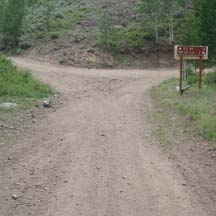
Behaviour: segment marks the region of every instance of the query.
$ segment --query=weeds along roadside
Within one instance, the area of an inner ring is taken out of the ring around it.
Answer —
[[[211,142],[216,143],[216,70],[215,72],[209,73],[204,76],[204,83],[202,91],[198,89],[198,80],[194,77],[189,78],[189,81],[192,87],[185,92],[183,96],[179,96],[178,92],[176,91],[176,87],[178,84],[178,80],[174,79],[169,80],[162,83],[156,88],[152,89],[151,94],[153,100],[154,108],[152,115],[153,122],[159,126],[155,128],[155,132],[157,137],[164,143],[169,146],[171,142],[169,137],[163,135],[168,131],[172,133],[176,133],[177,127],[181,127],[187,134],[192,135],[199,136],[203,139]]]
[[[0,101],[1,103],[6,102],[12,102],[16,103],[22,107],[23,106],[27,106],[28,107],[33,105],[35,100],[36,101],[40,99],[46,98],[52,95],[53,91],[50,86],[47,85],[38,80],[32,75],[30,71],[22,69],[18,69],[6,56],[0,54]]]

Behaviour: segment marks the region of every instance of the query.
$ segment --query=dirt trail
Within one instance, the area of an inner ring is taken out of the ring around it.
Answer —
[[[147,92],[151,87],[164,79],[177,75],[177,71],[170,69],[144,70],[107,70],[81,69],[45,64],[19,58],[13,60],[20,66],[31,69],[39,78],[53,86],[57,90],[64,94],[66,99],[62,107],[51,113],[46,118],[36,122],[33,127],[17,139],[16,144],[0,153],[0,216],[25,216],[29,215],[58,216],[167,216],[201,216],[214,215],[204,209],[186,185],[183,178],[173,166],[161,149],[157,146],[157,142],[151,134],[151,129],[147,119],[147,114],[150,108],[150,99]],[[11,199],[12,194],[17,194],[18,200]]]

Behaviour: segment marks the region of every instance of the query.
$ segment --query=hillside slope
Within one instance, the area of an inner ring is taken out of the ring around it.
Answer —
[[[112,18],[115,26],[118,28],[130,26],[137,22],[139,14],[138,11],[139,0],[121,0],[117,1],[113,0],[62,0],[58,1],[52,0],[52,4],[50,4],[50,12],[48,20],[49,24],[49,31],[46,30],[47,15],[44,6],[41,4],[36,4],[29,12],[26,22],[26,24],[31,31],[25,34],[22,39],[23,46],[29,46],[28,42],[31,44],[31,48],[26,51],[25,54],[32,58],[49,61],[62,64],[70,64],[76,66],[81,66],[96,67],[124,65],[129,66],[144,67],[150,66],[153,64],[159,66],[167,63],[167,59],[170,59],[169,52],[158,53],[146,56],[146,51],[138,55],[120,56],[114,58],[113,55],[98,48],[97,43],[97,38],[99,34],[99,28],[101,17],[104,14],[108,13]]]

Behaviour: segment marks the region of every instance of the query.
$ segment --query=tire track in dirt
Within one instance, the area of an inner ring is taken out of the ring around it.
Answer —
[[[47,63],[40,63],[16,57],[14,61],[20,66],[31,69],[39,78],[53,86],[56,90],[61,92],[66,98],[64,105],[35,124],[28,131],[28,136],[24,133],[17,137],[17,142],[4,152],[0,153],[2,164],[0,174],[0,215],[9,216],[45,215],[80,216],[159,216],[204,216],[209,215],[213,216],[212,212],[207,212],[205,206],[201,206],[198,199],[184,185],[184,179],[164,154],[153,137],[147,138],[146,135],[151,129],[146,116],[150,102],[148,94],[148,90],[162,80],[176,75],[176,71],[172,69],[138,70],[94,70],[82,69],[51,65]],[[18,194],[18,200],[11,200],[11,194]],[[7,157],[12,155],[13,162],[8,162]]]

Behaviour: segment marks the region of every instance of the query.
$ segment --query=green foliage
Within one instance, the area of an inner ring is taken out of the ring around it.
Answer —
[[[158,87],[152,90],[152,96],[156,105],[156,107],[160,107],[161,113],[166,112],[166,117],[168,121],[175,116],[182,124],[182,126],[185,125],[185,130],[193,134],[195,133],[199,135],[204,139],[209,140],[216,141],[216,85],[214,84],[216,80],[216,72],[212,72],[214,73],[209,73],[204,76],[204,83],[202,91],[198,89],[198,82],[182,96],[179,96],[175,89],[178,84],[178,81],[174,79],[164,82]],[[173,128],[173,121],[172,126]]]
[[[202,0],[197,0],[199,3],[196,10],[197,10],[196,16],[198,17],[199,21],[198,25],[201,43],[203,45],[208,45],[209,47],[209,55],[210,59],[209,63],[211,64],[215,64],[216,62],[216,16],[216,1]]]
[[[89,9],[85,8],[80,8],[78,9],[67,13],[63,16],[58,18],[58,16],[51,16],[49,19],[48,24],[50,31],[58,31],[71,29],[74,25],[78,22],[89,13]]]
[[[187,64],[187,84],[189,85],[193,85],[197,84],[199,77],[197,73],[196,72],[196,67],[194,67],[194,65],[190,63],[191,64]]]
[[[0,0],[0,27],[2,24],[2,16],[4,4],[5,0]]]
[[[100,35],[98,40],[100,45],[104,48],[108,50],[109,50],[113,49],[116,45],[117,36],[115,30],[114,30],[111,16],[110,16],[106,14],[101,17],[100,28]]]
[[[140,11],[142,19],[143,25],[145,25],[145,28],[150,32],[154,32],[155,36],[155,42],[160,45],[160,38],[165,37],[166,37],[169,42],[170,46],[171,45],[175,42],[175,34],[176,26],[177,22],[176,21],[179,16],[183,17],[186,12],[186,0],[141,0]]]
[[[209,58],[210,58],[208,62],[209,65],[214,65],[216,62],[216,39],[215,41],[216,30],[215,25],[216,27],[216,1],[202,0],[196,0],[194,1],[195,5],[194,9],[189,13],[187,15],[181,24],[179,30],[179,39],[182,44],[189,45],[204,45],[209,46]]]
[[[22,23],[24,17],[25,11],[25,1],[23,0],[18,0],[20,1],[14,0],[9,0],[5,1],[1,1],[1,11],[2,15],[0,17],[0,32],[3,36],[3,42],[5,47],[9,46],[13,47],[18,45],[18,40],[21,33]]]
[[[107,15],[103,15],[101,19],[100,32],[100,34],[98,40],[100,46],[105,49],[111,51],[119,52],[128,53],[135,51],[141,48],[144,48],[146,39],[153,38],[152,34],[148,33],[144,29],[141,25],[134,25],[127,28],[126,27],[118,26],[113,26],[113,23],[111,17]]]
[[[53,39],[58,39],[59,37],[60,36],[58,32],[53,32],[51,33],[50,34],[50,39],[55,40]]]
[[[112,18],[106,14],[101,17],[100,31],[99,44],[104,48],[108,50],[113,50],[122,52],[130,52],[145,47],[145,42],[155,40],[156,44],[162,43],[166,45],[170,44],[171,46],[175,40],[175,33],[177,25],[176,21],[180,15],[182,18],[186,13],[186,0],[141,0],[139,11],[140,11],[141,22],[132,25],[128,28],[122,27],[117,26],[117,29],[113,24]],[[165,42],[164,38],[168,38]]]
[[[64,34],[72,30],[73,28],[81,19],[86,17],[89,13],[90,9],[80,5],[80,0],[72,0],[68,1],[64,0],[59,1],[57,0],[11,0],[0,0],[0,49],[4,49],[11,48],[19,46],[23,49],[30,47],[34,42],[35,40],[42,39],[55,38],[60,37]]]
[[[195,18],[194,12],[190,12],[182,21],[182,22],[179,28],[178,34],[178,38],[181,44],[184,45],[200,45],[199,31],[197,25],[198,27],[199,21],[196,17]]]
[[[211,73],[206,74],[205,78],[204,79],[204,83],[207,85],[216,85],[216,71]]]
[[[162,5],[162,1],[158,0],[141,0],[141,4],[140,9],[144,23],[147,24],[149,31],[155,31],[155,39],[157,44],[159,44],[159,28],[163,19],[162,16],[163,11],[162,10],[163,6]]]
[[[129,46],[131,48],[129,49],[134,49],[143,48],[145,45],[145,41],[147,40],[151,40],[153,39],[153,35],[145,30],[145,28],[141,25],[135,25],[128,28],[123,31],[122,30],[123,38],[125,38],[125,46]]]
[[[199,79],[197,74],[193,73],[195,74],[190,75],[188,78],[187,82],[189,85],[193,85],[197,84],[198,80]]]
[[[50,28],[50,24],[49,22],[51,18],[52,13],[54,9],[54,6],[52,1],[48,0],[43,0],[42,3],[42,4],[44,7],[43,13],[44,17],[44,21],[46,25],[46,31],[49,32]]]
[[[31,98],[43,98],[48,96],[52,94],[52,90],[49,86],[44,84],[37,80],[35,80],[29,71],[17,69],[16,66],[13,65],[11,61],[4,56],[0,55],[0,97],[10,97]]]
[[[188,5],[192,5],[192,1],[184,0],[141,0],[137,20],[130,23],[124,23],[130,27],[114,26],[112,18],[108,15],[102,15],[100,25],[100,34],[98,38],[98,44],[106,50],[125,53],[130,53],[142,50],[148,44],[153,44],[153,41],[160,46],[167,46],[176,43],[188,45],[209,45],[210,63],[212,66],[216,61],[216,42],[215,38],[216,32],[216,1],[200,0],[193,0],[194,8]],[[96,14],[100,12],[96,5],[93,13],[91,9],[83,5],[81,0],[0,0],[0,49],[5,49],[18,46],[22,49],[28,48],[33,44],[35,40],[45,40],[62,38],[67,34],[73,31],[74,27],[84,18],[91,14]],[[94,40],[89,30],[83,29],[77,34],[87,34],[86,38],[90,41]],[[123,23],[120,18],[114,23]],[[79,43],[83,40],[78,39],[72,41]]]

